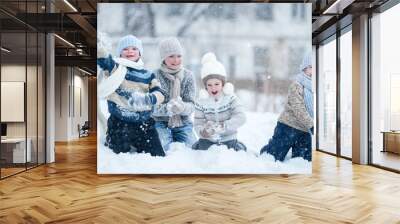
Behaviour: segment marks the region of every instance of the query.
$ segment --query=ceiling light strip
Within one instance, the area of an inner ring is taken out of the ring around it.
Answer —
[[[326,14],[332,9],[335,7],[336,7],[337,3],[338,5],[341,0],[337,0],[325,10],[324,11],[322,14]]]
[[[78,67],[78,71],[79,70],[84,73],[89,75],[93,75],[87,71],[82,69]]]
[[[69,0],[64,0],[64,1],[73,11],[78,12],[78,10],[69,2],[67,1]]]
[[[60,36],[56,34],[54,34],[56,37],[68,45],[74,48],[75,48],[75,45],[74,45],[65,39]]]
[[[2,47],[1,47],[1,50],[7,53],[10,53],[12,51],[6,48]]]

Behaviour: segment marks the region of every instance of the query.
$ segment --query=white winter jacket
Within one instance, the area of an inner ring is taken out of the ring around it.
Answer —
[[[200,138],[207,139],[214,142],[219,141],[224,142],[230,140],[236,139],[237,129],[245,123],[246,119],[244,109],[237,96],[233,94],[231,95],[227,95],[223,94],[217,101],[211,97],[200,99],[195,103],[194,128]],[[219,135],[219,139],[211,138],[206,138],[200,134],[204,128],[207,121],[211,121],[216,122],[223,123],[224,129]]]

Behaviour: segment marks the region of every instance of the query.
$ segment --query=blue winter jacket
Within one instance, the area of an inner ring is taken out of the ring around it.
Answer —
[[[143,69],[138,69],[127,67],[127,73],[123,82],[117,90],[112,94],[117,94],[117,96],[124,100],[116,102],[109,99],[107,100],[109,113],[123,121],[132,123],[133,122],[142,122],[147,120],[151,118],[152,109],[141,111],[133,111],[128,105],[121,103],[122,101],[127,102],[132,91],[139,91],[144,93],[148,93],[151,100],[152,105],[158,104],[162,103],[160,99],[161,97],[163,99],[165,95],[163,90],[161,90],[160,85],[156,78],[155,74],[147,70]],[[108,71],[110,73],[118,66],[111,56],[107,58],[98,58],[97,63],[101,69]]]

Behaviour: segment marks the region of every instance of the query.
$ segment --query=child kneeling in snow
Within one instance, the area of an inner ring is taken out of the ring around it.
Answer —
[[[133,151],[141,153],[149,153],[153,156],[165,156],[164,152],[159,139],[158,134],[155,128],[155,123],[151,116],[153,106],[164,102],[164,94],[154,74],[143,68],[143,64],[141,57],[143,54],[143,49],[141,41],[132,35],[124,36],[119,42],[117,49],[117,54],[119,58],[114,58],[102,49],[98,49],[98,55],[97,64],[103,70],[108,71],[110,75],[105,82],[104,88],[99,88],[99,92],[107,99],[108,109],[110,114],[107,123],[106,145],[116,153]]]
[[[292,158],[301,157],[311,162],[311,135],[313,124],[313,103],[312,82],[311,78],[312,72],[311,56],[307,55],[303,60],[302,64],[300,67],[301,73],[296,76],[296,79],[289,88],[288,99],[285,109],[279,117],[274,133],[268,144],[262,148],[260,154],[268,153],[274,156],[275,160],[283,161],[290,148],[292,148]]]
[[[156,122],[156,127],[162,144],[165,151],[169,149],[169,145],[174,141],[184,143],[187,147],[191,148],[194,142],[197,140],[193,131],[193,124],[190,118],[194,111],[194,101],[196,90],[195,81],[192,72],[183,67],[183,49],[177,38],[168,38],[161,41],[159,47],[161,59],[162,61],[161,66],[155,73],[158,80],[160,81],[161,87],[166,93],[166,99],[161,105],[157,106],[152,116]]]
[[[205,89],[200,90],[200,99],[195,104],[195,112],[194,123],[195,129],[200,138],[199,141],[194,144],[192,148],[198,150],[207,150],[210,146],[215,144],[220,145],[224,145],[237,151],[240,150],[246,150],[245,145],[236,139],[237,129],[244,124],[246,119],[243,110],[243,106],[239,103],[239,99],[233,92],[233,85],[230,83],[226,83],[226,72],[224,66],[218,61],[213,53],[208,53],[203,56],[202,61],[201,78],[207,91],[203,90]]]

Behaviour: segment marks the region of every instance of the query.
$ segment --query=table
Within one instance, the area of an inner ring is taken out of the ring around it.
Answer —
[[[400,154],[400,131],[384,131],[380,132],[383,133],[383,151],[381,152],[390,152],[398,154]]]
[[[2,158],[6,160],[6,162],[13,163],[20,163],[31,162],[31,145],[32,143],[30,138],[24,139],[26,138],[8,138],[4,139],[1,139],[1,154]],[[26,154],[25,151],[25,145],[27,141],[27,143]]]

